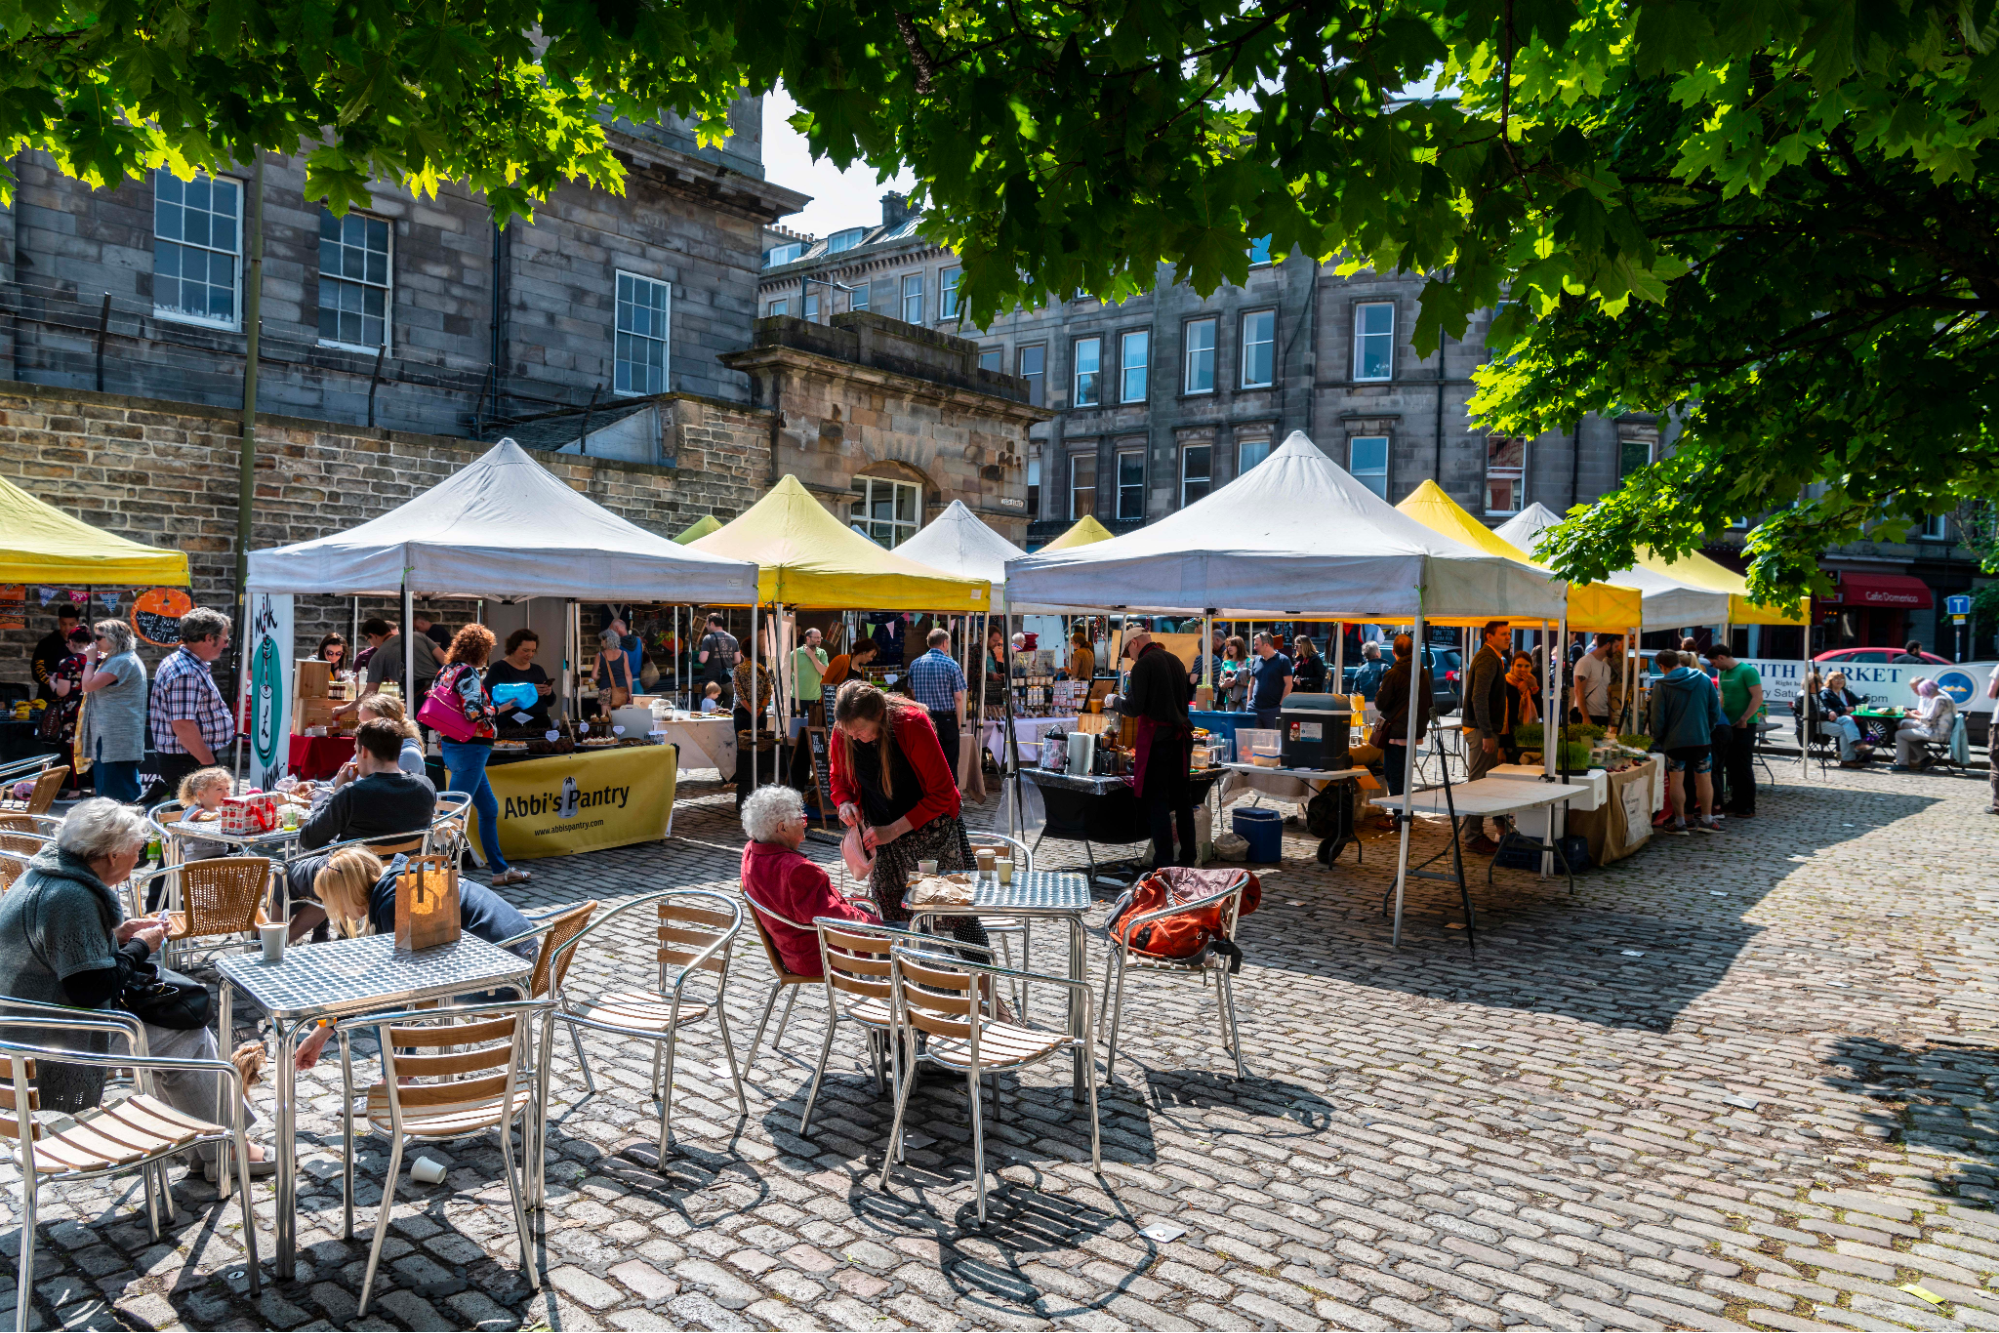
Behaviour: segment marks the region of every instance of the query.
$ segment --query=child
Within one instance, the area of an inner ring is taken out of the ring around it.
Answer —
[[[208,767],[194,771],[182,779],[176,794],[183,810],[181,822],[195,822],[197,814],[205,814],[214,820],[224,799],[233,793],[231,771],[221,767]],[[179,839],[182,863],[233,855],[236,849],[223,842],[182,835]]]
[[[720,705],[721,686],[719,682],[710,681],[705,688],[705,696],[701,702],[700,711],[704,714],[711,714],[719,711]]]

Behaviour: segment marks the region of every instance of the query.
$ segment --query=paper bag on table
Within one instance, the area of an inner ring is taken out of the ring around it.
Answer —
[[[970,906],[974,900],[974,889],[969,876],[953,874],[926,877],[918,881],[910,894],[910,901],[916,906]]]
[[[462,933],[457,867],[438,855],[410,857],[397,883],[395,929],[397,951],[414,952],[456,942]]]

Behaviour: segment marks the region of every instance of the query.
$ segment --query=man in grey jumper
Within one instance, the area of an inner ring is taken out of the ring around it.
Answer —
[[[1466,673],[1463,712],[1469,781],[1476,781],[1500,761],[1499,741],[1505,727],[1505,693],[1506,653],[1510,645],[1510,628],[1507,622],[1494,620],[1483,626],[1483,644],[1472,660]],[[1462,834],[1467,851],[1488,855],[1497,850],[1497,843],[1485,835],[1483,817],[1467,816],[1462,819]]]

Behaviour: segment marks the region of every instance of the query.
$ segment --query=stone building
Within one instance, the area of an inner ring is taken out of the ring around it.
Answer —
[[[1119,532],[1189,504],[1253,466],[1292,430],[1299,430],[1392,504],[1432,477],[1460,504],[1496,525],[1532,501],[1559,512],[1597,499],[1670,446],[1654,417],[1588,418],[1577,429],[1523,441],[1492,436],[1471,419],[1472,372],[1492,356],[1482,342],[1493,312],[1480,312],[1463,338],[1420,358],[1411,344],[1423,281],[1415,275],[1363,272],[1346,278],[1299,255],[1280,260],[1253,246],[1247,279],[1203,298],[1162,266],[1150,291],[1113,305],[1086,296],[1004,316],[980,330],[960,320],[957,258],[917,235],[918,218],[900,195],[888,194],[879,225],[850,227],[819,238],[767,228],[759,293],[763,315],[819,323],[856,309],[957,335],[977,345],[980,367],[1014,374],[1051,417],[1030,429],[1027,447],[1027,546],[1045,542],[1087,513]],[[1977,564],[1940,517],[1907,544],[1869,543],[1828,553],[1827,567],[1842,578],[1840,595],[1817,607],[1817,647],[1896,643],[1912,635],[1937,644],[1943,595],[1969,589]],[[1795,654],[1795,631],[1752,635],[1752,647]],[[1740,569],[1739,538],[1724,534],[1708,552]]]
[[[1023,541],[1028,523],[1026,453],[1028,431],[1052,414],[1028,402],[1029,384],[1014,376],[981,366],[977,343],[866,311],[838,314],[823,325],[785,314],[759,319],[751,347],[721,356],[724,364],[751,377],[753,404],[773,414],[772,473],[793,474],[836,514],[890,548],[912,535],[938,510],[959,499],[1010,540]]]
[[[748,379],[720,364],[717,354],[746,346],[755,315],[760,230],[808,199],[765,179],[761,158],[761,99],[743,98],[732,115],[733,137],[720,147],[701,147],[685,123],[615,124],[607,131],[630,176],[622,196],[567,183],[527,222],[496,229],[484,201],[449,183],[433,199],[378,185],[372,205],[341,218],[303,196],[304,162],[272,155],[265,160],[259,410],[400,430],[494,439],[550,417],[617,411],[619,401],[677,391],[740,404],[748,399]],[[25,152],[12,163],[21,183],[13,208],[0,211],[0,379],[238,407],[247,345],[243,319],[251,170],[181,181],[164,171],[97,191],[60,174],[44,156]]]

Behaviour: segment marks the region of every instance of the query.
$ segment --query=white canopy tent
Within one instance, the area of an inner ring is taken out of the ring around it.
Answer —
[[[1082,610],[1102,608],[1236,618],[1304,618],[1410,623],[1420,646],[1426,619],[1531,618],[1558,624],[1566,612],[1566,586],[1531,566],[1468,547],[1402,514],[1334,463],[1303,432],[1293,432],[1279,449],[1251,470],[1203,499],[1140,530],[1093,545],[1008,560],[1007,591],[1013,599]],[[1403,818],[1396,885],[1396,934],[1407,875],[1409,825]],[[1416,710],[1410,709],[1405,791],[1413,786]]]
[[[613,602],[665,600],[727,604],[754,602],[759,569],[748,562],[697,551],[639,527],[579,494],[509,437],[426,493],[352,530],[292,545],[250,552],[247,588],[252,592],[357,596],[401,596],[406,684],[413,682],[412,602],[417,597],[511,601],[540,596]],[[576,656],[573,642],[565,645],[564,691]]]

